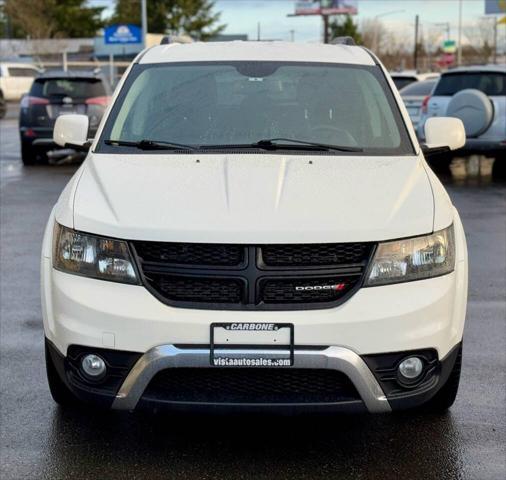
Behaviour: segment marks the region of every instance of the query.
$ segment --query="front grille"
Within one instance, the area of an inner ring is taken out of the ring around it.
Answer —
[[[267,245],[261,247],[262,260],[266,266],[298,267],[303,266],[330,266],[334,265],[359,263],[367,259],[370,251],[370,245],[363,243],[344,243],[342,244],[301,244]]]
[[[222,403],[328,403],[358,400],[359,396],[354,386],[345,374],[334,370],[282,368],[276,369],[250,368],[174,368],[161,371],[155,375],[144,393],[143,398],[177,402]]]
[[[218,244],[176,243],[152,242],[135,242],[135,247],[139,255],[144,261],[151,262],[165,262],[174,264],[189,265],[232,266],[240,265],[244,260],[244,248],[238,245]]]
[[[158,275],[151,276],[151,283],[158,292],[166,298],[177,301],[188,302],[223,303],[239,303],[243,297],[243,285],[240,280],[228,279],[202,278],[197,278],[180,276]]]
[[[374,248],[372,243],[320,244],[263,245],[204,244],[132,241],[131,245],[146,287],[163,302],[180,307],[218,309],[277,310],[328,308],[343,302],[358,289]]]

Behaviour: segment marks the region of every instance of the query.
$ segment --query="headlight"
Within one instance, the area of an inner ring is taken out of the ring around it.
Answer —
[[[375,253],[366,283],[367,286],[373,286],[424,279],[446,274],[454,271],[455,259],[454,232],[453,225],[445,229],[426,236],[415,237],[396,241],[380,243]]]
[[[126,242],[77,232],[56,223],[54,235],[53,254],[53,266],[57,269],[69,273],[111,281],[134,284],[139,284],[128,247]]]

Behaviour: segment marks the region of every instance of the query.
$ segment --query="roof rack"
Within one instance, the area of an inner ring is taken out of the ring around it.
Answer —
[[[331,42],[331,44],[336,45],[340,44],[341,45],[356,46],[355,40],[350,36],[341,36],[334,38]]]

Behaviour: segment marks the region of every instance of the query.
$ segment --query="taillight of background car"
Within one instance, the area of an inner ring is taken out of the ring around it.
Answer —
[[[108,105],[112,97],[108,96],[100,96],[96,97],[92,97],[85,100],[86,105],[99,105],[104,106],[104,107]]]
[[[430,96],[426,96],[423,100],[421,107],[421,112],[422,114],[426,114],[428,110],[428,103],[431,97]]]
[[[21,100],[20,105],[21,108],[27,108],[33,105],[47,105],[49,104],[49,100],[45,98],[36,97],[34,96],[25,95]]]

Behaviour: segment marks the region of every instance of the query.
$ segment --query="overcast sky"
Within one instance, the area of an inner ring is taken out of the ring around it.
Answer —
[[[267,39],[276,39],[289,40],[291,36],[290,30],[294,31],[295,41],[320,41],[322,31],[320,17],[287,17],[294,9],[294,0],[215,0],[215,10],[221,12],[221,21],[228,25],[224,33],[247,33],[250,39],[256,39],[258,22],[260,22],[261,37]],[[419,14],[423,32],[433,34],[440,31],[442,38],[446,35],[443,23],[450,22],[451,38],[456,39],[458,22],[459,0],[359,0],[359,7],[358,21],[380,15],[381,20],[388,29],[398,31],[400,38],[406,38],[407,43],[411,41],[415,15]],[[462,0],[463,16],[463,24],[466,29],[484,14],[484,0]],[[110,10],[114,4],[114,0],[89,0],[89,4],[106,6]],[[501,26],[499,38],[501,43],[506,41],[506,26]]]

